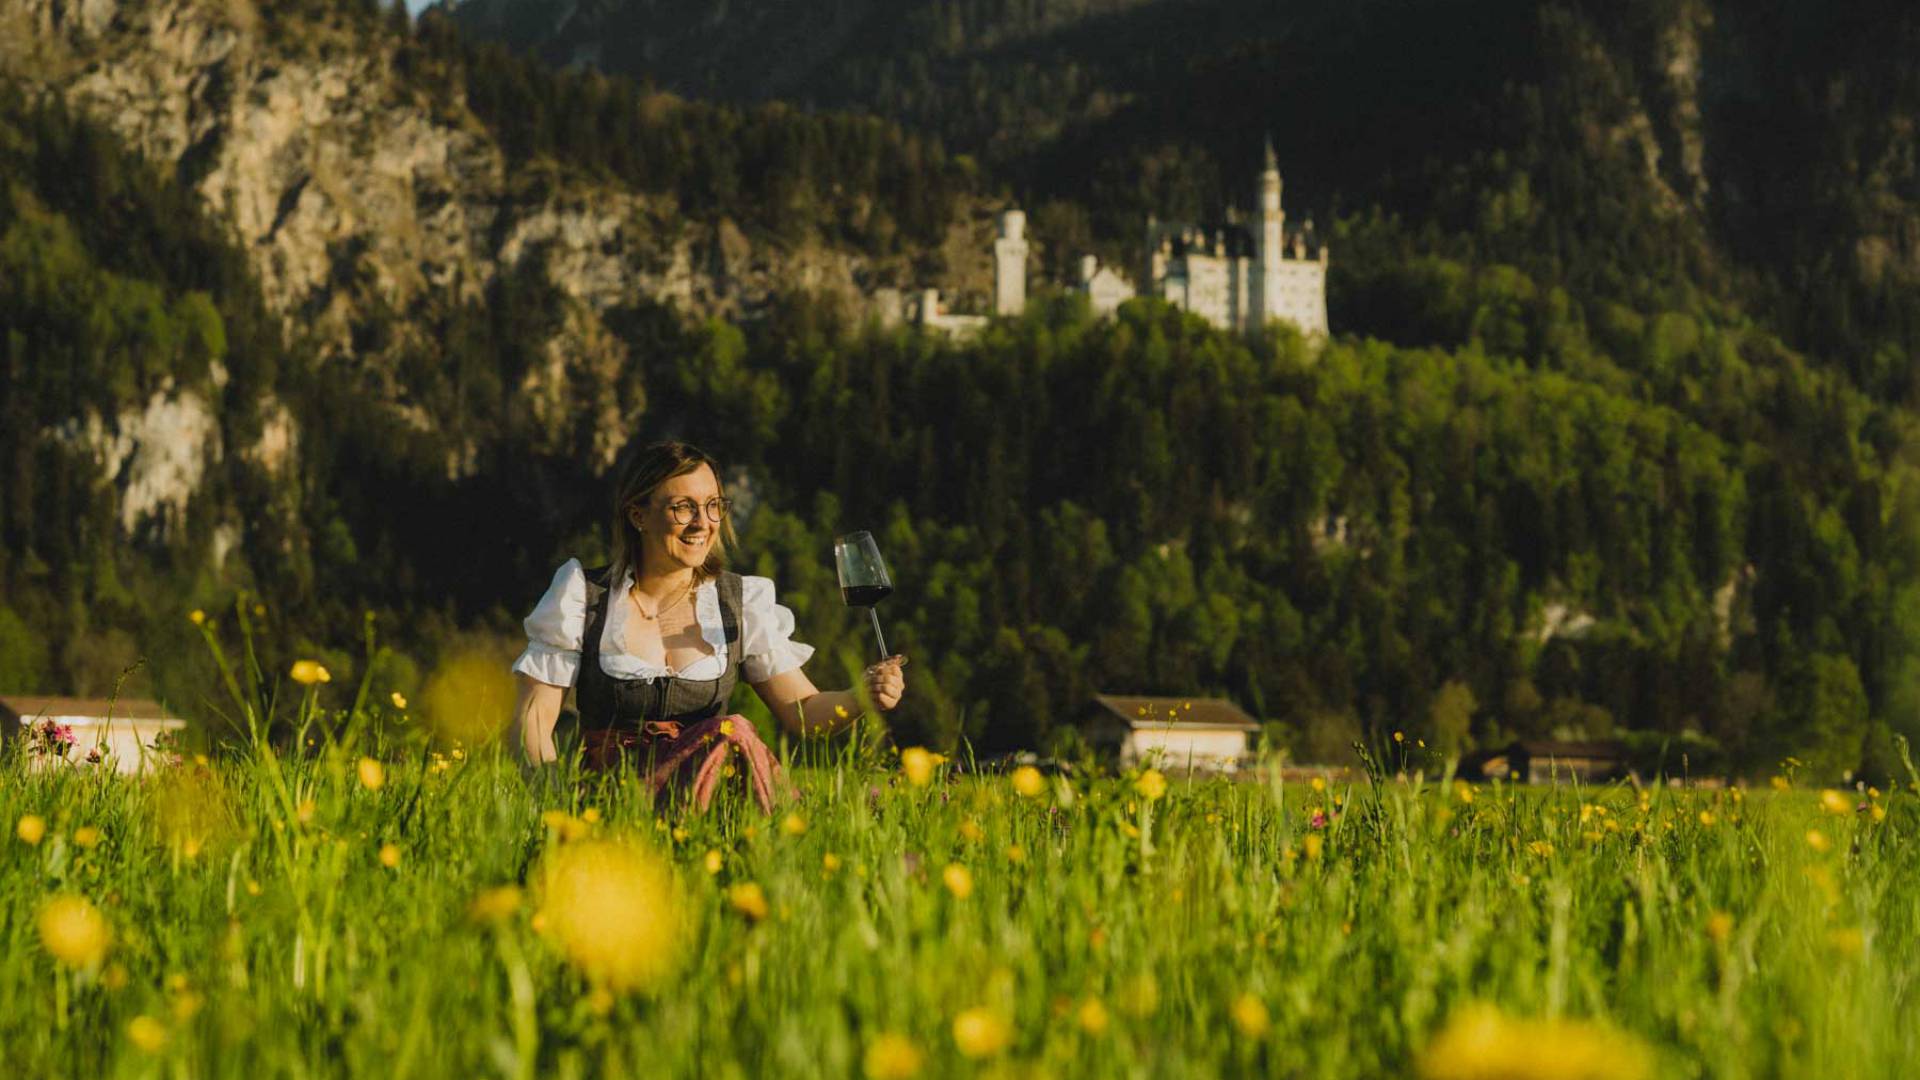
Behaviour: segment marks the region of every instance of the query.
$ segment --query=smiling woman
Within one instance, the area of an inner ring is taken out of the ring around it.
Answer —
[[[849,725],[862,711],[861,696],[852,690],[823,692],[801,670],[814,649],[792,640],[792,613],[776,601],[773,581],[725,571],[725,550],[734,541],[727,500],[713,459],[688,443],[664,442],[645,447],[622,469],[613,504],[611,565],[587,570],[575,559],[563,564],[525,623],[529,644],[514,665],[521,686],[516,712],[521,746],[533,763],[556,760],[554,729],[566,690],[574,688],[588,765],[607,769],[632,756],[654,766],[659,788],[669,779],[658,771],[689,764],[693,747],[732,743],[746,756],[764,804],[771,792],[770,760],[746,720],[721,716],[737,681],[744,677],[783,725],[794,732],[824,732]],[[904,692],[903,657],[892,657],[867,669],[866,697],[881,711],[895,707]]]

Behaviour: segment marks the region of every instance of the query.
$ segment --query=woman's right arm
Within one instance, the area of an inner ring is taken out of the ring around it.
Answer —
[[[522,673],[518,673],[519,694],[515,712],[519,745],[528,762],[537,765],[556,761],[558,756],[554,741],[554,732],[567,688],[538,681]]]

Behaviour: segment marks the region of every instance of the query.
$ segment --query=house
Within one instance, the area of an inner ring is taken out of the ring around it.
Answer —
[[[1518,740],[1500,749],[1484,750],[1466,756],[1461,760],[1460,775],[1466,779],[1506,779],[1531,783],[1549,783],[1557,780],[1596,784],[1628,776],[1629,762],[1624,744],[1614,741]]]
[[[0,695],[0,738],[7,742],[23,741],[31,758],[38,762],[105,763],[124,773],[138,772],[161,753],[151,749],[155,741],[185,728],[185,722],[154,701],[122,698],[111,702],[101,699],[15,695]]]
[[[1163,768],[1235,771],[1251,750],[1250,739],[1260,726],[1233,702],[1216,698],[1151,697],[1096,695],[1089,704],[1084,729],[1092,746],[1116,754],[1122,767],[1148,762]]]

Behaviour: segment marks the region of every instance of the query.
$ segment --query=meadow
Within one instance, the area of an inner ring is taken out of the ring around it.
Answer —
[[[34,768],[18,749],[0,768],[1,1042],[9,1076],[503,1076],[966,1076],[1876,1077],[1920,1059],[1913,983],[1920,966],[1919,815],[1913,790],[1801,790],[1787,776],[1755,789],[1470,786],[1447,779],[1444,763],[1349,784],[1181,778],[1150,771],[1097,776],[973,773],[928,753],[789,747],[796,797],[770,818],[730,789],[708,814],[657,813],[634,776],[525,771],[494,747],[464,751],[311,726],[301,755],[248,741],[127,778],[89,766]]]

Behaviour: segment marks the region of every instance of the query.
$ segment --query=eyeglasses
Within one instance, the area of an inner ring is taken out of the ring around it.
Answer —
[[[676,525],[684,526],[692,523],[701,506],[688,497],[668,503],[665,508],[670,518]],[[712,497],[704,505],[705,515],[708,521],[716,524],[727,518],[733,501],[725,497]]]

